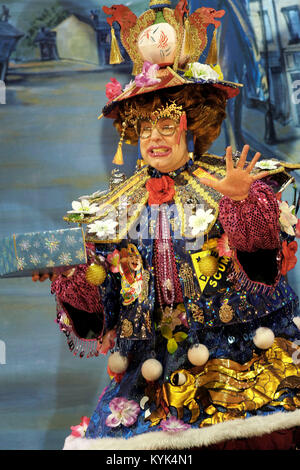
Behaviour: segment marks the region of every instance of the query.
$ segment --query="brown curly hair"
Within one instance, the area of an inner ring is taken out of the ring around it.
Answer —
[[[227,99],[226,94],[222,90],[208,84],[202,85],[187,85],[183,87],[174,87],[154,92],[146,93],[127,100],[119,102],[119,116],[113,123],[121,135],[122,129],[122,124],[129,115],[132,107],[142,115],[150,115],[154,110],[171,102],[175,101],[177,105],[182,105],[186,113],[188,129],[193,133],[196,138],[195,143],[195,155],[199,156],[205,152],[219,135],[221,130],[222,123],[226,116],[226,110]],[[138,137],[134,125],[128,123],[124,138],[134,145],[138,143]]]

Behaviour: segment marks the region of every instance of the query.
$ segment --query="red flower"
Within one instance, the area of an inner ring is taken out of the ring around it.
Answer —
[[[297,257],[295,256],[298,246],[296,241],[293,241],[288,244],[287,245],[287,241],[283,241],[282,246],[282,250],[283,258],[282,262],[281,271],[282,275],[286,275],[288,271],[294,268],[297,262]]]
[[[146,182],[146,189],[148,190],[149,194],[148,204],[151,205],[157,204],[159,205],[172,200],[175,194],[174,182],[168,175],[164,175],[160,178],[152,178]]]
[[[109,100],[110,101],[111,101],[116,98],[122,93],[122,89],[121,84],[114,78],[110,78],[111,82],[107,83],[106,86],[106,95]]]

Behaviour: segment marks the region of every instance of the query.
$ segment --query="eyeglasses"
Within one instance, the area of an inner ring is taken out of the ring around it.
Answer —
[[[154,126],[162,136],[170,136],[174,135],[176,130],[178,126],[178,122],[168,118],[162,118],[155,121],[147,120],[140,120],[137,122],[136,129],[138,135],[141,139],[145,139],[149,138],[152,134]]]

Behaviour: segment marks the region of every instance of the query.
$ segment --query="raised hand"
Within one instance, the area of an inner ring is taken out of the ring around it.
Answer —
[[[243,148],[239,161],[235,168],[233,164],[232,151],[232,146],[227,147],[226,152],[226,176],[220,180],[213,180],[206,178],[200,178],[200,182],[214,189],[224,195],[229,197],[234,200],[239,201],[247,198],[251,186],[253,182],[268,175],[268,170],[255,175],[250,174],[261,155],[258,151],[246,167],[245,165],[247,156],[250,146],[246,144]]]

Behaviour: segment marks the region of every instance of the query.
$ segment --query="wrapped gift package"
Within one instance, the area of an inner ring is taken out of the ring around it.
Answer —
[[[70,228],[51,231],[47,231],[16,234],[0,239],[0,277],[4,278],[11,277],[21,277],[32,276],[34,272],[47,273],[59,273],[77,265],[86,263],[85,238],[83,228]]]

